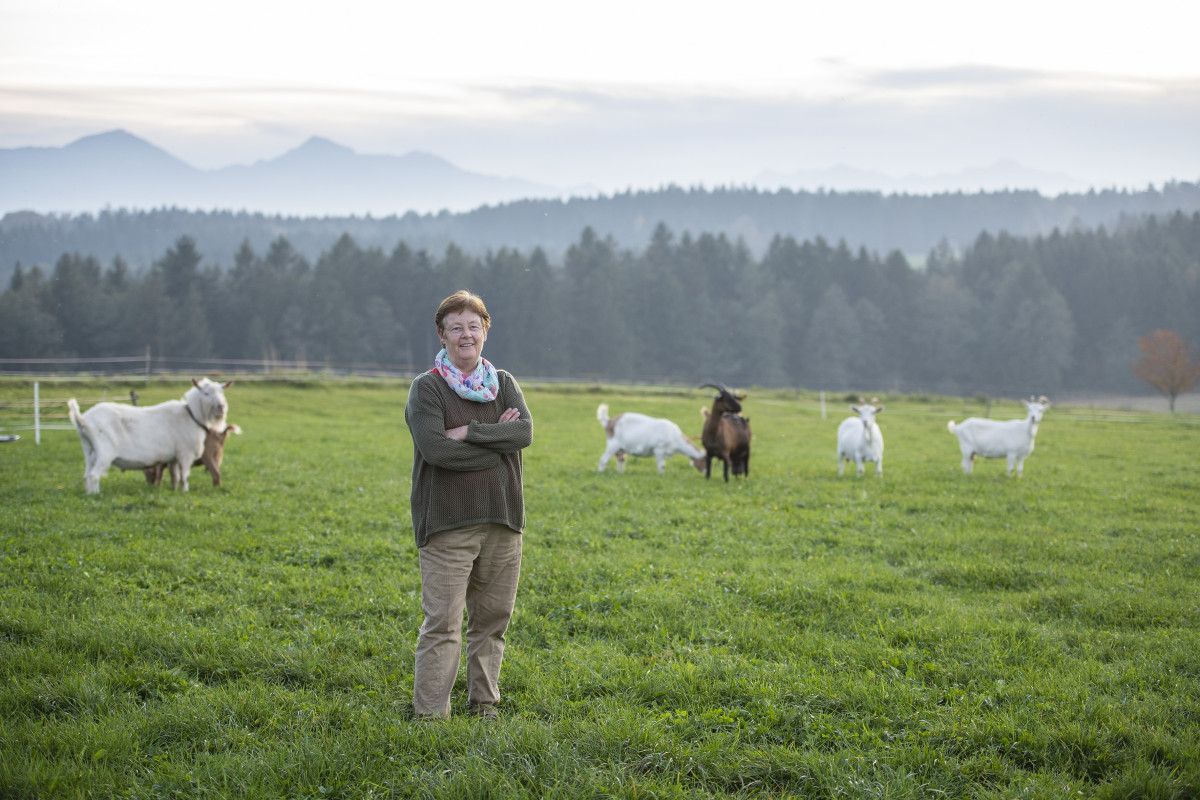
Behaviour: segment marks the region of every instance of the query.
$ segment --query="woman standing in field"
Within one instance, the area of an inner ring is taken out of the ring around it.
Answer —
[[[467,676],[469,713],[496,720],[499,700],[498,679],[520,573],[524,512],[521,450],[532,442],[532,420],[517,382],[508,372],[496,369],[481,356],[491,319],[481,298],[464,290],[445,298],[437,310],[434,322],[442,347],[431,370],[417,377],[411,385],[404,416],[414,442],[411,512],[421,571],[423,620],[416,649],[414,679],[414,713],[423,720],[450,716],[450,695],[459,669],[463,610],[467,613]]]

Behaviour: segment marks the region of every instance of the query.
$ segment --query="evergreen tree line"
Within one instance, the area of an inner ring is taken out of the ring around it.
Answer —
[[[1069,389],[1129,391],[1141,388],[1129,367],[1138,355],[1137,337],[1155,329],[1171,329],[1193,342],[1200,340],[1200,213],[1177,213],[1117,229],[1079,229],[1033,237],[983,233],[959,255],[945,244],[931,251],[922,270],[915,270],[898,250],[885,256],[839,243],[777,235],[760,258],[724,234],[677,235],[660,223],[643,251],[629,250],[588,228],[567,248],[562,267],[552,266],[543,250],[501,249],[476,257],[450,244],[439,257],[401,242],[388,252],[344,235],[312,264],[280,236],[263,253],[244,241],[229,268],[206,266],[193,238],[182,236],[145,272],[136,276],[119,256],[104,267],[95,256],[64,253],[51,270],[17,267],[0,299],[0,358],[94,357],[151,354],[171,358],[263,359],[399,370],[425,369],[439,348],[431,320],[439,300],[460,287],[482,294],[494,319],[486,357],[520,377],[791,386],[840,391],[920,391],[1023,395]]]
[[[614,238],[620,249],[645,250],[658,221],[679,235],[709,233],[743,240],[758,259],[777,235],[805,239],[846,240],[851,248],[924,254],[944,238],[958,251],[969,245],[981,230],[1006,231],[1019,236],[1047,235],[1055,228],[1117,226],[1121,219],[1200,211],[1200,182],[1170,182],[1157,189],[1092,191],[1047,197],[1031,190],[921,195],[845,192],[669,187],[620,193],[609,196],[522,200],[463,212],[375,217],[291,217],[230,210],[197,211],[169,208],[144,211],[120,209],[66,216],[19,212],[0,219],[0,285],[7,281],[15,264],[52,266],[63,252],[90,253],[106,264],[119,253],[139,276],[184,234],[196,240],[209,263],[231,264],[243,241],[264,252],[280,235],[313,264],[346,232],[361,246],[389,249],[402,240],[413,249],[441,253],[451,244],[474,256],[503,247],[529,252],[540,247],[553,266],[563,266],[565,253],[585,227]]]

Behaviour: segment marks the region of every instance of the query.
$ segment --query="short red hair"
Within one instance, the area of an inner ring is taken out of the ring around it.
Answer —
[[[449,296],[442,301],[437,310],[435,317],[435,324],[439,335],[443,333],[443,321],[446,316],[453,313],[468,311],[476,313],[481,319],[485,331],[490,328],[490,317],[482,298],[464,289]]]

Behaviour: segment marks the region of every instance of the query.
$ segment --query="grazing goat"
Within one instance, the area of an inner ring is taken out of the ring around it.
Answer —
[[[838,475],[843,475],[845,462],[852,461],[857,465],[857,477],[862,477],[864,473],[864,462],[874,462],[876,466],[876,475],[881,477],[884,446],[882,433],[875,419],[876,415],[884,410],[883,405],[877,405],[878,399],[873,397],[869,404],[860,397],[860,405],[849,408],[859,416],[846,418],[839,426],[837,436]]]
[[[187,390],[181,400],[172,400],[149,407],[136,407],[110,402],[100,402],[82,414],[74,397],[68,401],[69,415],[80,437],[85,457],[85,491],[90,494],[99,492],[100,479],[112,465],[122,469],[144,469],[162,463],[170,464],[173,485],[188,492],[188,466],[202,456],[208,431],[224,431],[228,406],[223,390],[233,383],[219,384],[204,378]]]
[[[617,459],[619,472],[624,473],[626,455],[638,457],[652,457],[656,458],[658,473],[664,472],[666,459],[677,452],[688,457],[697,470],[704,470],[704,453],[691,442],[674,422],[629,411],[609,418],[607,404],[601,403],[597,410],[597,417],[606,434],[607,446],[599,461],[599,471],[604,471],[607,463],[614,455]]]
[[[203,453],[200,458],[193,462],[191,466],[204,466],[211,475],[214,486],[221,486],[221,481],[219,468],[223,460],[223,453],[226,440],[231,433],[237,435],[242,434],[242,429],[236,424],[228,423],[224,431],[220,433],[209,430],[206,435]],[[160,462],[153,467],[144,468],[144,472],[147,482],[156,487],[161,484],[164,470],[170,465]],[[172,488],[175,488],[173,476]]]
[[[735,396],[723,385],[710,383],[701,386],[715,388],[719,392],[713,401],[711,409],[702,409],[705,419],[701,440],[705,450],[705,477],[711,478],[711,463],[714,458],[721,460],[724,466],[724,480],[728,482],[731,469],[733,474],[748,477],[749,467],[751,432],[749,419],[739,415],[742,408],[740,401],[744,396]]]
[[[965,474],[972,474],[975,456],[987,458],[1007,458],[1007,476],[1012,476],[1015,463],[1017,477],[1021,477],[1024,459],[1032,453],[1039,424],[1045,412],[1050,406],[1050,401],[1044,396],[1035,401],[1032,395],[1028,401],[1021,400],[1028,413],[1024,420],[999,421],[981,418],[969,418],[958,424],[951,420],[948,424],[949,431],[958,437],[962,454],[962,467]]]

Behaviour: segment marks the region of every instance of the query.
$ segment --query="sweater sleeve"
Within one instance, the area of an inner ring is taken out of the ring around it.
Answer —
[[[445,436],[445,415],[435,390],[419,377],[411,385],[405,416],[416,446],[425,462],[441,468],[460,471],[473,471],[493,468],[499,463],[500,457],[497,452],[475,443],[454,441]]]
[[[529,446],[532,442],[533,421],[522,392],[515,379],[508,372],[501,372],[503,397],[501,398],[504,408],[516,408],[520,415],[519,419],[510,422],[494,423],[482,423],[474,420],[470,422],[466,438],[466,442],[500,454],[517,452]]]

